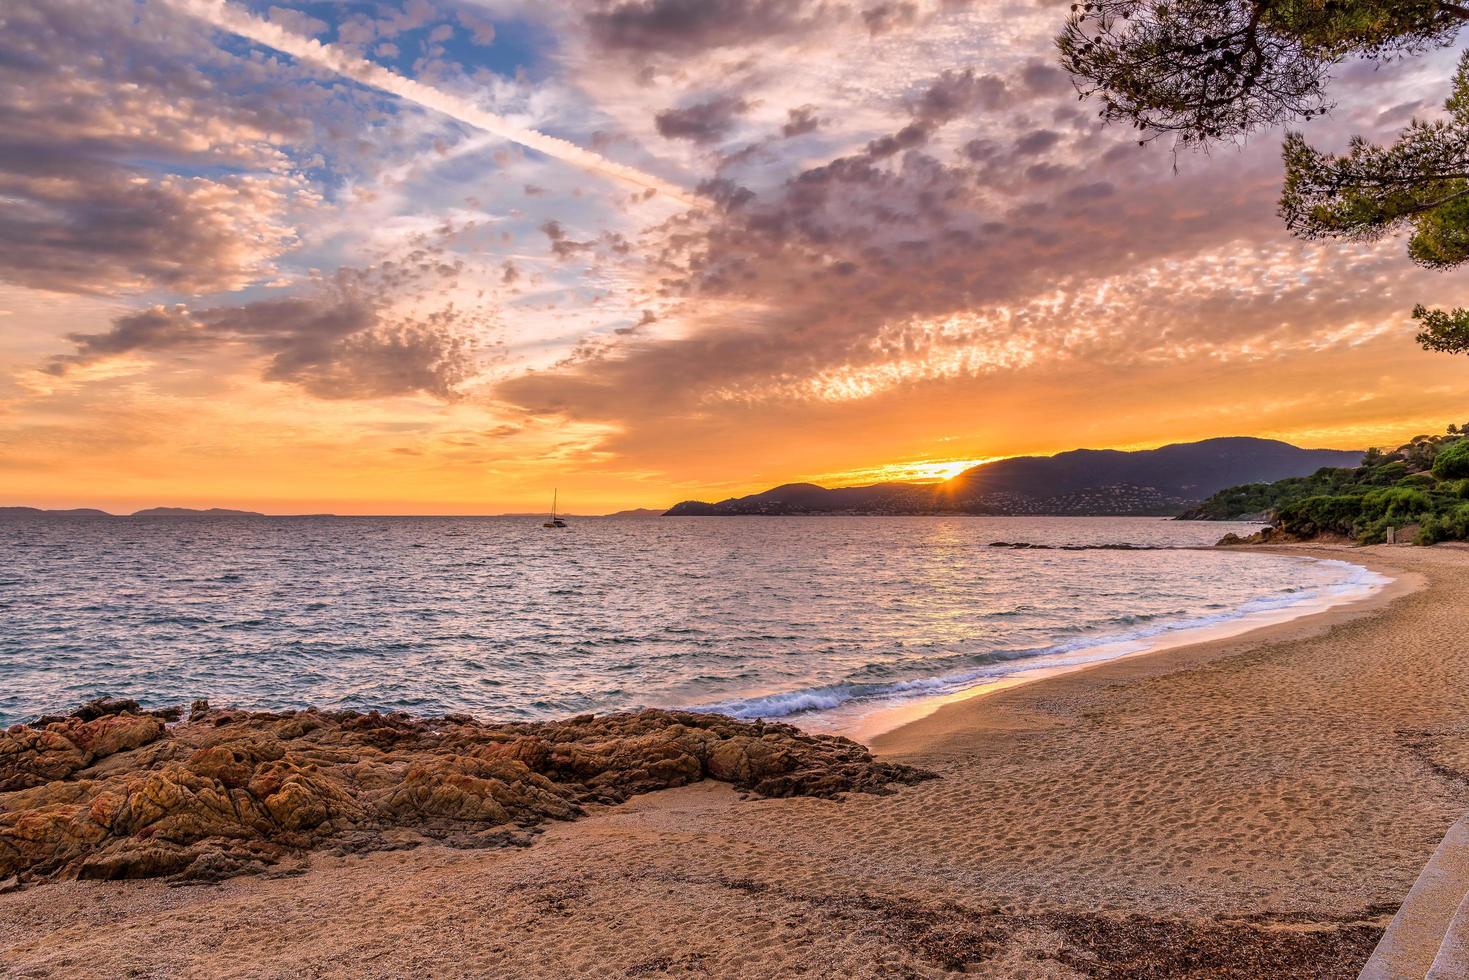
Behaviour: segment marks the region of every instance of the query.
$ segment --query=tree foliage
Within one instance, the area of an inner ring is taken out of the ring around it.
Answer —
[[[1096,0],[1073,4],[1071,17],[1056,43],[1082,94],[1098,97],[1104,119],[1134,124],[1144,141],[1168,133],[1185,146],[1240,139],[1260,129],[1321,114],[1330,108],[1325,90],[1331,68],[1350,58],[1384,61],[1447,46],[1469,20],[1469,3],[1446,0]],[[1300,133],[1289,133],[1284,148],[1286,179],[1279,210],[1288,228],[1301,238],[1373,241],[1402,230],[1410,231],[1409,254],[1416,263],[1443,270],[1469,261],[1469,54],[1465,54],[1446,102],[1447,119],[1413,122],[1392,145],[1379,146],[1357,137],[1343,154],[1328,154],[1311,147]],[[1441,311],[1419,306],[1413,313],[1423,327],[1417,340],[1429,350],[1469,353],[1469,310]]]
[[[1186,144],[1241,137],[1261,128],[1317,114],[1329,107],[1324,90],[1330,68],[1350,56],[1386,59],[1449,44],[1469,16],[1469,5],[1433,0],[1095,0],[1073,4],[1071,17],[1057,41],[1065,68],[1076,78],[1083,93],[1099,96],[1107,119],[1131,122],[1150,134],[1172,133]]]
[[[1445,446],[1436,454],[1431,470],[1433,475],[1442,480],[1450,480],[1469,478],[1469,438],[1462,438]]]
[[[1323,468],[1310,476],[1229,488],[1214,495],[1186,517],[1212,519],[1229,519],[1264,513],[1283,531],[1303,538],[1338,534],[1369,544],[1383,541],[1389,527],[1419,526],[1419,542],[1429,544],[1444,540],[1469,540],[1469,441],[1456,425],[1444,436],[1422,435],[1393,451],[1368,450],[1358,468]]]

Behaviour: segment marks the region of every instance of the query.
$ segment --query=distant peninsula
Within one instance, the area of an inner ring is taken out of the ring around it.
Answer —
[[[1227,487],[1309,475],[1324,467],[1355,467],[1361,462],[1363,452],[1301,448],[1276,440],[1234,436],[1132,452],[1081,449],[1049,457],[1017,457],[981,464],[941,483],[890,482],[867,486],[828,489],[811,483],[787,484],[761,493],[717,502],[685,501],[668,510],[667,516],[900,515],[959,514],[1010,516],[1175,516]]]
[[[262,513],[250,511],[221,508],[198,509],[171,507],[155,507],[134,512],[131,517],[200,517],[204,518],[225,517],[235,518],[248,517],[266,517]]]
[[[263,518],[269,515],[251,511],[218,508],[198,509],[171,507],[157,507],[140,510],[129,515],[116,515],[96,508],[50,509],[22,506],[0,506],[0,519],[40,517],[61,517],[118,519],[128,517],[239,518]]]

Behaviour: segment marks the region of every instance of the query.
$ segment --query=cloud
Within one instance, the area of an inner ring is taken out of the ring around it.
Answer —
[[[705,51],[806,32],[838,15],[840,9],[835,5],[805,0],[617,0],[588,13],[584,19],[593,42],[604,48],[634,54],[665,54],[686,56]]]
[[[318,35],[327,32],[330,26],[324,21],[298,10],[271,5],[267,12],[267,19],[280,25],[285,29],[301,35]]]
[[[459,387],[473,376],[477,368],[475,333],[486,323],[482,312],[457,309],[451,302],[424,314],[396,310],[391,297],[404,293],[411,282],[427,279],[444,283],[453,279],[462,267],[434,262],[431,250],[423,250],[401,263],[388,263],[371,270],[344,270],[320,280],[308,295],[199,309],[160,305],[118,316],[106,332],[70,334],[74,352],[53,358],[46,371],[57,376],[119,356],[208,354],[238,348],[263,361],[262,379],[296,385],[315,396],[328,399],[369,399],[421,393],[449,401],[459,396]]]
[[[552,254],[563,260],[571,258],[580,253],[592,250],[596,246],[594,241],[578,241],[570,238],[559,221],[549,220],[540,225],[540,229],[546,236],[549,242]]]
[[[695,208],[701,204],[692,194],[654,175],[611,160],[571,142],[514,123],[504,117],[482,109],[466,99],[411,79],[357,56],[340,47],[295,34],[273,23],[262,20],[221,0],[167,0],[175,6],[220,29],[333,71],[358,83],[384,91],[484,131],[594,173],[637,186]],[[416,27],[424,18],[418,17],[413,22]]]
[[[0,212],[0,278],[34,288],[65,292],[115,292],[159,287],[190,294],[237,289],[272,270],[272,260],[295,244],[295,230],[281,219],[291,206],[300,207],[311,194],[289,177],[143,178],[122,167],[55,158],[50,151],[40,151],[22,164],[13,154],[26,149],[12,144],[0,148],[0,194],[15,203]]]
[[[493,21],[483,14],[470,8],[461,8],[454,14],[460,25],[470,32],[471,40],[476,45],[488,47],[494,43],[496,36],[496,29]]]
[[[199,56],[202,34],[151,6],[58,0],[8,9],[0,41],[0,181],[0,281],[51,291],[101,293],[163,288],[185,293],[233,289],[273,272],[273,260],[296,245],[294,220],[317,205],[319,199],[292,171],[279,144],[310,135],[309,111],[322,100],[315,90],[283,90],[284,77],[262,84],[261,65],[232,66],[232,56],[211,51]],[[52,62],[58,52],[108,51],[63,71]]]
[[[931,126],[939,126],[980,108],[993,110],[1005,107],[1013,101],[1010,89],[1005,80],[993,75],[979,75],[971,67],[961,70],[945,69],[925,90],[914,107],[914,121]]]
[[[794,138],[814,132],[819,128],[820,122],[815,105],[804,105],[799,107],[788,110],[788,119],[781,129],[781,135],[786,138]]]
[[[681,139],[700,144],[707,144],[716,142],[724,137],[742,114],[750,108],[750,104],[742,99],[730,96],[722,96],[682,108],[664,110],[655,116],[655,124],[659,134],[668,139]]]
[[[918,4],[905,0],[887,0],[863,11],[861,17],[871,36],[877,36],[914,23],[918,17]]]
[[[1035,130],[1026,134],[1016,141],[1014,145],[1015,153],[1020,156],[1031,156],[1043,153],[1056,146],[1063,139],[1059,133],[1049,130]]]
[[[1049,372],[1068,364],[1096,371],[1174,360],[1246,357],[1256,346],[1303,350],[1347,320],[1347,336],[1373,336],[1404,302],[1381,290],[1397,260],[1385,255],[1364,256],[1348,278],[1364,285],[1327,301],[1320,284],[1342,275],[1345,258],[1333,269],[1331,251],[1305,258],[1287,246],[1273,214],[1279,165],[1269,145],[1228,160],[1196,160],[1176,175],[1165,156],[1136,148],[1124,132],[1102,129],[1046,67],[1020,60],[1006,75],[948,68],[914,87],[893,127],[828,160],[800,165],[776,186],[748,186],[728,175],[704,181],[700,189],[718,207],[706,215],[676,219],[644,238],[660,296],[679,303],[679,331],[664,336],[625,331],[622,342],[551,369],[503,380],[495,394],[526,411],[621,426],[608,448],[633,454],[673,440],[721,438],[748,417],[882,397],[916,384],[972,385],[987,377]]]
[[[807,424],[834,445],[888,426],[902,440],[948,411],[952,434],[1004,417],[1017,432],[1031,427],[1008,406],[1046,407],[1056,392],[1109,389],[1163,365],[1197,376],[1274,350],[1302,364],[1318,348],[1370,343],[1418,298],[1442,289],[1389,253],[1312,252],[1287,242],[1273,213],[1280,167],[1269,141],[1209,158],[1172,159],[1100,124],[1052,61],[1055,4],[968,5],[947,0],[603,0],[325,5],[276,0],[267,24],[246,23],[250,45],[214,32],[162,1],[60,0],[6,11],[0,65],[0,279],[121,298],[137,309],[46,328],[50,339],[73,334],[51,387],[104,397],[103,385],[197,394],[203,375],[236,367],[327,399],[460,398],[513,419],[583,432],[575,459],[587,465],[677,463],[690,445],[748,446],[749,456],[708,464],[777,470]],[[1400,125],[1429,87],[1421,72],[1351,76],[1342,85],[1383,87],[1367,101],[1346,99],[1333,139],[1348,125]],[[367,276],[377,253],[442,224],[441,251]],[[652,224],[639,203],[664,175],[687,205]],[[639,162],[631,189],[585,178],[610,162],[582,146]],[[360,60],[366,51],[415,60],[411,80]],[[537,145],[530,121],[571,141],[547,144],[554,158],[499,141]],[[239,26],[243,8],[186,0],[218,22]],[[483,107],[496,107],[485,135],[465,133]],[[432,43],[448,29],[492,47]],[[37,351],[63,349],[44,337],[28,347],[32,375]]]

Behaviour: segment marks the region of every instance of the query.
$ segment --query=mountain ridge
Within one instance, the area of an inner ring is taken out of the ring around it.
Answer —
[[[715,502],[683,501],[666,512],[666,516],[785,516],[803,514],[869,514],[914,515],[956,513],[988,515],[1073,516],[1173,516],[1228,486],[1307,475],[1322,467],[1357,466],[1361,451],[1305,449],[1281,441],[1249,437],[1223,437],[1136,451],[1080,449],[1049,456],[1022,456],[981,464],[940,483],[889,482],[857,487],[826,488],[810,483],[785,484],[760,493]]]

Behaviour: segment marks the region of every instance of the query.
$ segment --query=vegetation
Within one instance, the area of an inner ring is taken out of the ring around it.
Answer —
[[[1221,520],[1263,513],[1283,532],[1305,539],[1325,535],[1347,536],[1363,543],[1382,543],[1389,528],[1418,527],[1416,542],[1425,545],[1447,540],[1469,540],[1469,426],[1451,426],[1443,436],[1420,436],[1394,451],[1368,450],[1361,466],[1353,469],[1323,468],[1310,476],[1230,488],[1214,495],[1185,517]]]
[[[1135,125],[1143,142],[1167,134],[1186,146],[1240,139],[1262,128],[1321,115],[1331,108],[1324,91],[1332,68],[1350,58],[1380,63],[1450,46],[1469,19],[1469,3],[1444,0],[1094,0],[1072,4],[1072,15],[1056,43],[1082,94],[1099,97],[1103,118]],[[1465,53],[1446,102],[1447,118],[1430,122],[1413,121],[1392,146],[1378,146],[1356,137],[1345,154],[1333,155],[1314,150],[1299,133],[1288,134],[1284,149],[1286,175],[1280,210],[1288,228],[1300,238],[1371,241],[1399,231],[1410,231],[1409,256],[1423,266],[1445,270],[1469,261],[1469,53]],[[1417,339],[1428,350],[1469,354],[1469,309],[1440,310],[1418,305],[1412,313],[1422,327]]]

